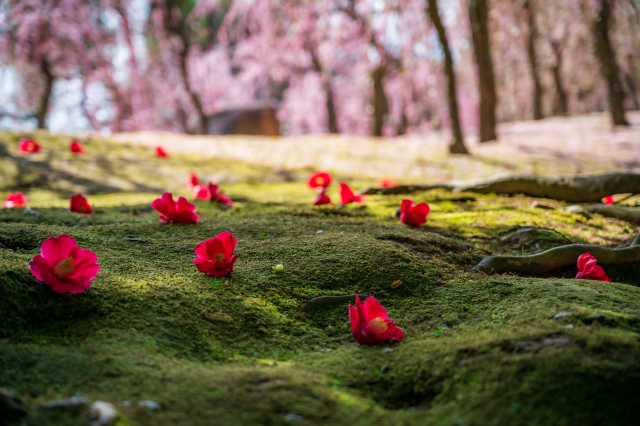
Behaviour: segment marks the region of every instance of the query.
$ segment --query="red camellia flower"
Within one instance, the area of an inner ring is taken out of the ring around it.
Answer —
[[[41,149],[41,145],[36,142],[35,140],[31,139],[23,139],[20,143],[19,149],[22,154],[33,154],[39,152]]]
[[[608,196],[604,198],[603,197],[602,201],[604,204],[609,205],[615,204],[615,200],[613,196]]]
[[[199,185],[199,180],[196,174],[192,173],[190,175],[190,182],[188,185],[188,187],[193,188]]]
[[[155,148],[155,152],[158,157],[162,158],[166,158],[169,156],[167,152],[160,146],[158,146]]]
[[[3,206],[5,208],[21,208],[25,207],[27,202],[27,198],[24,194],[20,193],[13,193],[8,195],[5,199]]]
[[[70,211],[75,213],[84,214],[92,214],[92,207],[84,196],[80,194],[75,194],[77,195],[72,196],[70,200]]]
[[[405,199],[401,201],[400,214],[400,220],[401,222],[414,227],[418,227],[423,224],[427,222],[427,216],[430,211],[430,207],[424,201],[413,206],[413,200]]]
[[[389,179],[385,179],[380,182],[380,187],[383,188],[397,187],[397,182],[394,180]]]
[[[312,175],[308,181],[308,185],[312,188],[323,187],[325,188],[329,186],[331,182],[331,177],[328,173],[324,172],[319,172]]]
[[[219,186],[215,184],[210,182],[208,187],[210,195],[210,202],[216,202],[230,206],[233,205],[233,201],[228,197],[224,193]]]
[[[85,151],[84,147],[78,142],[74,140],[73,139],[70,143],[70,149],[71,153],[78,154],[84,153]]]
[[[361,303],[358,295],[355,296],[355,307],[349,304],[349,316],[353,335],[359,344],[380,344],[397,341],[398,342],[402,341],[404,337],[404,333],[392,320],[387,317],[386,309],[373,297],[369,297],[365,299],[364,303]]]
[[[228,274],[233,271],[233,265],[238,256],[233,254],[234,250],[237,245],[237,239],[229,232],[222,232],[215,237],[199,243],[194,250],[197,256],[194,262],[200,272],[214,276],[223,276]]]
[[[610,278],[606,274],[604,270],[601,266],[597,265],[597,259],[588,252],[581,255],[577,260],[578,272],[575,278],[579,279],[596,280],[606,282],[611,282]]]
[[[193,187],[193,198],[196,199],[205,200],[209,200],[211,195],[208,187],[206,186],[201,185],[197,185]]]
[[[326,187],[322,189],[322,190],[318,196],[314,203],[314,205],[320,205],[331,204],[331,201],[328,195],[326,195]]]
[[[195,212],[195,206],[187,201],[184,197],[179,197],[177,201],[174,201],[171,193],[167,192],[162,195],[162,197],[153,201],[152,207],[162,215],[159,218],[160,222],[175,223],[194,224],[198,221],[199,217]]]
[[[351,203],[358,203],[364,201],[364,195],[356,195],[346,183],[340,183],[340,188],[341,202],[343,205]]]
[[[61,236],[48,238],[43,243],[40,250],[40,254],[35,256],[30,263],[30,271],[37,279],[50,286],[55,293],[68,293],[77,294],[85,291],[90,287],[90,283],[97,275],[100,267],[97,263],[97,256],[94,252],[78,247],[74,239],[66,234]]]

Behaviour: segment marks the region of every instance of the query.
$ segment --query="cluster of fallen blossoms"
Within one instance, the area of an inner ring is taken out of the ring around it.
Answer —
[[[97,254],[78,245],[74,238],[68,235],[47,238],[40,247],[40,254],[33,257],[29,264],[31,272],[35,278],[49,286],[53,292],[63,294],[79,294],[89,289],[92,281],[98,274],[100,267]],[[404,340],[404,332],[388,317],[385,307],[372,296],[366,298],[363,303],[356,294],[354,305],[349,305],[349,317],[352,333],[357,344],[370,345],[398,342]],[[196,256],[193,263],[200,272],[215,277],[227,276],[232,273],[238,256],[234,252],[239,241],[229,232],[225,231],[196,245],[194,251]],[[174,200],[173,195],[167,192],[152,202],[152,207],[160,214],[159,221],[167,223],[194,225],[199,221],[196,206],[183,197]],[[396,215],[402,223],[417,228],[426,223],[430,208],[427,203],[403,199]],[[217,184],[210,182],[206,185],[201,185],[197,176],[192,173],[189,184],[195,200],[205,200],[231,206],[234,202],[224,194]],[[585,253],[577,259],[578,272],[575,278],[611,282],[604,270],[590,253]],[[314,205],[332,204],[327,192],[332,179],[327,172],[318,172],[310,178],[308,184],[311,188],[319,188],[319,193]],[[70,198],[70,211],[79,214],[93,214],[93,208],[82,194],[76,194]],[[356,194],[346,183],[340,182],[341,205],[364,202],[364,196]],[[21,208],[27,205],[27,197],[21,193],[13,193],[5,199],[4,208]],[[41,147],[36,141],[29,139],[20,142],[20,151],[24,154],[40,153]],[[84,153],[84,147],[76,141],[70,141],[70,151],[75,154]],[[160,147],[156,147],[156,155],[166,159],[169,155]],[[392,186],[396,183],[385,181],[383,186]]]

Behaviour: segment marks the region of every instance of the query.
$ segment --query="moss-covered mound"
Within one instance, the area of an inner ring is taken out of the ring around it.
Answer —
[[[449,194],[435,191],[413,196],[432,205],[428,224],[419,230],[402,226],[393,215],[401,197],[368,197],[365,206],[314,208],[309,205],[316,195],[304,185],[305,170],[274,171],[229,161],[174,156],[163,161],[138,148],[88,141],[88,154],[73,158],[66,150],[67,139],[42,135],[44,153],[22,158],[16,151],[17,135],[1,134],[1,191],[22,190],[31,199],[27,210],[0,210],[0,387],[10,389],[25,400],[28,414],[15,424],[87,424],[83,413],[43,408],[44,402],[75,396],[114,403],[120,413],[118,425],[325,425],[519,425],[640,425],[640,280],[637,267],[606,270],[615,283],[574,280],[575,270],[559,271],[547,277],[489,276],[468,271],[488,253],[528,254],[572,241],[617,246],[632,238],[635,229],[615,220],[530,208],[531,198]],[[81,246],[97,252],[101,269],[90,290],[80,295],[57,295],[32,277],[27,266],[44,239],[59,234],[71,234]],[[356,345],[351,335],[346,304],[302,310],[304,303],[315,296],[351,294],[374,294],[407,336],[401,344],[369,347]],[[219,181],[236,203],[229,211],[201,201],[196,203],[201,219],[197,226],[160,224],[149,203],[166,189],[184,195],[189,170]],[[238,237],[236,269],[230,277],[216,279],[198,272],[192,263],[194,245],[225,230]],[[96,209],[95,215],[83,216],[67,212],[68,196],[82,190]],[[22,174],[45,176],[27,182]],[[366,184],[357,175],[340,177]],[[273,265],[284,264],[283,273],[274,273]]]

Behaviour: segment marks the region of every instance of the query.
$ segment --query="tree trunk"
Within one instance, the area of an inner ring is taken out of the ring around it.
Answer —
[[[448,97],[447,95],[453,140],[449,148],[449,153],[469,154],[464,144],[459,115],[456,91],[455,73],[454,73],[452,57],[448,41],[446,37],[445,29],[440,18],[437,7],[437,0],[428,0],[428,16],[436,28],[438,36],[444,55],[444,65],[447,81]]]
[[[388,102],[386,94],[384,90],[384,78],[386,74],[386,66],[378,66],[372,73],[372,78],[374,91],[373,108],[374,121],[373,126],[372,135],[378,137],[382,136],[382,131],[383,125],[389,110],[388,107]]]
[[[543,89],[538,72],[538,62],[535,48],[538,35],[537,29],[535,23],[535,18],[532,6],[530,0],[524,0],[523,7],[526,15],[529,33],[528,32],[527,49],[528,61],[530,66],[534,89],[533,94],[533,108],[534,106],[533,117],[535,121],[543,118],[542,103]]]
[[[50,67],[48,63],[45,59],[42,59],[41,64],[41,70],[44,76],[45,82],[44,91],[37,109],[36,115],[37,121],[37,128],[41,129],[45,129],[45,124],[51,97],[52,90],[54,81],[54,77],[51,71]]]
[[[613,4],[613,0],[599,0],[599,5],[593,27],[595,39],[595,55],[600,62],[601,67],[601,71],[606,80],[608,91],[609,106],[613,125],[629,125],[625,118],[623,104],[624,98],[624,94],[619,77],[619,70],[615,58],[615,54],[609,36],[609,26]]]
[[[480,143],[497,139],[496,132],[496,111],[497,97],[496,93],[493,66],[491,58],[489,33],[488,26],[488,9],[486,0],[469,0],[469,13],[471,25],[472,38],[478,74],[480,93],[479,113],[480,123]]]
[[[625,78],[629,96],[631,97],[635,110],[640,110],[640,103],[635,85],[634,80],[635,71],[633,61],[633,56],[630,54],[627,55],[628,67],[628,73],[625,74]]]
[[[327,117],[329,133],[334,134],[339,133],[335,106],[335,100],[332,86],[331,79],[326,77],[316,49],[317,48],[311,46],[306,48],[310,55],[314,69],[321,77],[325,94],[327,114]]]
[[[556,64],[552,67],[552,71],[556,92],[556,96],[554,108],[554,114],[564,116],[568,115],[568,105],[567,94],[562,84],[561,74],[562,56],[562,47],[560,46],[560,42],[555,41],[551,41],[551,45],[556,57]]]
[[[334,96],[332,86],[330,81],[325,81],[324,86],[326,98],[326,103],[328,123],[329,133],[334,134],[340,133],[337,125],[337,121]]]
[[[184,86],[189,95],[198,115],[198,124],[195,133],[198,134],[206,134],[206,119],[201,102],[196,93],[194,93],[190,85],[188,75],[187,64],[189,49],[189,41],[182,37],[183,46],[180,52],[180,68]],[[187,132],[189,129],[185,129]]]

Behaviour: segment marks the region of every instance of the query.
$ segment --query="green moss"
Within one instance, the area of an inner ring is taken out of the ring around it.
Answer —
[[[173,156],[164,164],[143,149],[92,141],[90,154],[61,163],[67,154],[43,153],[47,160],[30,157],[23,171],[43,169],[57,178],[28,184],[29,210],[0,210],[0,386],[10,388],[25,398],[30,407],[29,424],[81,424],[85,420],[37,408],[40,402],[77,395],[114,402],[122,415],[118,425],[199,425],[290,424],[301,416],[309,424],[449,425],[454,424],[638,424],[640,399],[636,390],[640,375],[640,290],[634,268],[607,269],[615,284],[570,279],[576,271],[560,271],[544,278],[481,275],[468,272],[486,253],[533,252],[570,241],[617,245],[632,237],[634,230],[628,224],[599,217],[589,220],[562,212],[531,209],[531,198],[469,195],[433,191],[412,196],[432,205],[428,225],[417,230],[403,226],[393,217],[402,197],[368,197],[366,206],[315,208],[309,206],[315,194],[305,187],[303,171],[291,171],[286,179],[272,171],[236,162],[217,163],[214,173],[230,177],[223,187],[238,203],[229,211],[207,203],[196,203],[202,220],[195,226],[161,225],[148,204],[166,188],[184,196],[188,171],[209,171],[206,159]],[[78,295],[56,295],[30,275],[27,265],[45,238],[66,233],[98,254],[101,270],[88,292]],[[302,304],[313,296],[355,293],[373,294],[388,308],[390,316],[407,332],[405,342],[387,347],[356,346],[350,333],[346,305],[301,311]],[[203,275],[192,266],[194,245],[227,229],[239,239],[236,268],[231,276],[219,279]],[[86,190],[97,214],[82,217],[66,211],[68,196],[76,190]],[[65,148],[65,139],[47,136],[42,139],[52,150]],[[7,150],[14,156],[16,135],[2,134]],[[161,402],[160,411],[137,406],[142,399]],[[13,190],[24,177],[6,175]],[[282,274],[272,271],[276,263],[285,266]],[[554,319],[557,312],[570,312],[572,316]],[[101,185],[104,178],[113,183],[111,190]],[[522,227],[546,228],[519,233]],[[91,182],[76,179],[87,172]],[[22,159],[8,162],[19,169]]]

